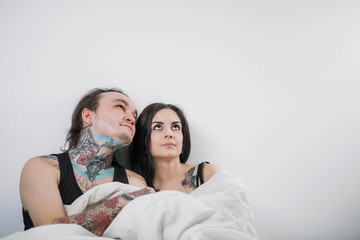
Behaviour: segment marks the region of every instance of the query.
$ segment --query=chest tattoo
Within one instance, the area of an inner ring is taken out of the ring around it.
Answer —
[[[186,189],[195,189],[196,187],[196,175],[194,175],[195,167],[193,167],[187,172],[186,172],[184,180],[181,183],[182,187]]]

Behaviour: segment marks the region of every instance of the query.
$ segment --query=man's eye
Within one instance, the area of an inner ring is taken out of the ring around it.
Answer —
[[[161,129],[161,125],[156,125],[152,128],[155,130],[160,130]]]
[[[117,105],[116,107],[120,108],[124,110],[125,110],[125,107],[122,105]]]

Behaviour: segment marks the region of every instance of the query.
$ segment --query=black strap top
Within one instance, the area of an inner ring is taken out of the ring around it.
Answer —
[[[206,161],[201,163],[198,166],[196,178],[196,188],[203,184],[204,183],[203,174],[203,170],[202,172],[203,166],[204,164],[208,164],[210,163]]]
[[[58,158],[60,174],[60,179],[58,187],[59,189],[63,204],[69,205],[76,199],[83,194],[76,180],[73,169],[68,152],[66,152],[59,154],[51,154]],[[119,182],[128,183],[128,177],[127,179],[126,169],[117,163],[118,162],[113,161],[114,172],[114,176],[113,181]],[[34,227],[33,223],[28,212],[22,209],[23,215],[23,221],[25,226],[24,230]]]

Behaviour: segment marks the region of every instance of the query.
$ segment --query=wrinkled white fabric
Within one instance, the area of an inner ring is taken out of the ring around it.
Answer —
[[[22,239],[46,240],[57,239],[120,239],[124,240],[135,239],[166,239],[193,240],[206,239],[221,239],[249,240],[258,239],[254,229],[252,212],[247,199],[245,187],[238,178],[225,171],[220,171],[190,194],[174,191],[163,191],[139,197],[127,204],[106,230],[103,237],[98,237],[79,226],[74,224],[60,224],[37,227],[24,232],[19,232],[3,238],[7,240]],[[67,214],[72,215],[84,211],[90,205],[104,199],[108,199],[121,194],[132,192],[139,189],[138,187],[115,182],[100,185],[88,191],[66,208]]]

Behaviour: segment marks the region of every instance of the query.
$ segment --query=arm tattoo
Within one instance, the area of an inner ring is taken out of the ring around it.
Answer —
[[[145,195],[150,193],[154,193],[156,191],[153,188],[147,187],[145,188],[144,188],[134,192],[128,193],[128,195],[135,197],[135,198],[139,196]]]
[[[147,186],[147,184],[143,178],[136,178],[145,186]]]
[[[143,184],[145,186],[147,186],[147,184],[143,178],[141,177],[136,176],[132,174],[127,171],[127,176],[130,182],[130,178],[133,178],[137,180]]]
[[[58,159],[56,156],[50,155],[42,155],[44,156],[39,156],[39,158],[41,158],[52,159],[53,161],[53,163],[48,163],[57,169],[59,170],[59,166]]]
[[[196,175],[194,175],[195,167],[193,167],[187,172],[186,172],[184,180],[181,183],[182,187],[186,189],[191,188],[191,189],[195,189],[196,187]]]
[[[148,187],[131,193],[125,194],[120,195],[110,199],[95,207],[85,212],[63,218],[56,221],[55,223],[66,223],[64,224],[74,223],[79,225],[99,236],[101,236],[114,219],[124,206],[132,200],[139,196],[151,193],[154,193],[154,189]]]

